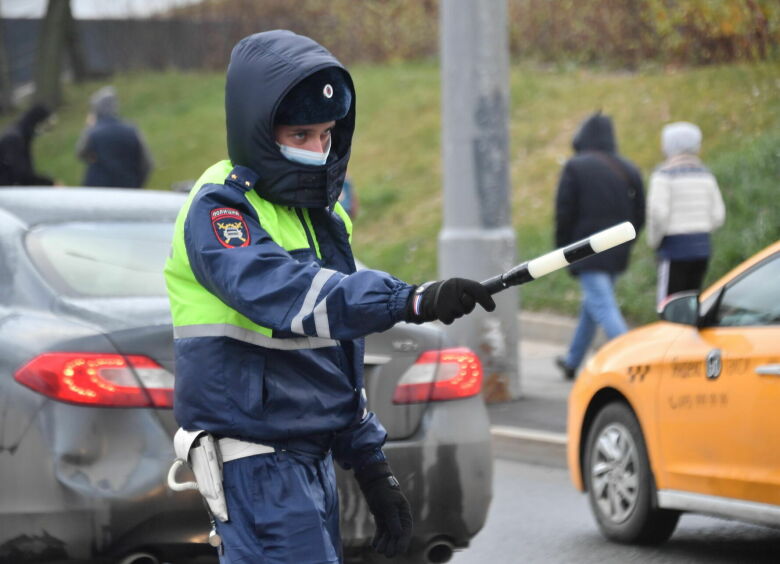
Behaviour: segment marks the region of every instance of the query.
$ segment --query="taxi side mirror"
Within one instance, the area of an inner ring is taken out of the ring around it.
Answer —
[[[661,319],[670,322],[694,326],[698,326],[700,315],[699,316],[700,308],[698,294],[693,292],[681,292],[670,296],[663,302],[659,305],[659,314]]]

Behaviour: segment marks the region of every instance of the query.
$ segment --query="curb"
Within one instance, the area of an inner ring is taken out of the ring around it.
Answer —
[[[539,341],[549,341],[557,344],[568,345],[570,342],[576,328],[578,319],[553,313],[526,311],[521,309],[518,313],[518,325],[521,338]],[[599,327],[591,347],[599,348],[607,342],[606,336],[601,328]]]
[[[567,469],[567,437],[565,433],[506,425],[491,425],[490,429],[494,458],[517,461],[525,463]],[[575,331],[578,319],[554,313],[520,310],[517,316],[520,339],[553,343],[557,345],[568,345]],[[599,347],[607,341],[600,328],[593,343],[593,347]]]
[[[490,429],[492,440],[494,457],[498,458],[561,468],[567,468],[566,454],[567,442],[567,434],[518,427],[493,425]]]
[[[521,310],[518,314],[518,319],[519,331],[521,338],[553,342],[559,344],[568,344],[573,334],[576,327],[577,320],[557,314],[527,311]]]

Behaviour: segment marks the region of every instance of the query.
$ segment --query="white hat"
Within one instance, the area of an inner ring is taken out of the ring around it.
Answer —
[[[685,153],[690,154],[698,154],[700,150],[702,138],[702,134],[700,128],[694,124],[687,122],[674,122],[664,126],[662,132],[662,150],[667,157],[670,157]]]

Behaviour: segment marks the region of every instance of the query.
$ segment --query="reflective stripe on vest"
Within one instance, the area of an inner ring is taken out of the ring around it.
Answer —
[[[174,327],[174,338],[213,337],[226,337],[271,349],[282,350],[291,350],[308,349],[335,346],[337,341],[329,339],[311,337],[291,338],[279,339],[266,336],[257,332],[226,324],[221,325],[215,324],[205,324],[201,325],[190,325],[178,327]]]
[[[189,209],[196,193],[205,184],[222,184],[234,166],[226,160],[217,163],[205,171],[195,184],[176,221],[171,252],[165,267],[165,275],[171,307],[175,338],[204,337],[228,337],[268,348],[286,350],[316,348],[335,345],[336,341],[331,340],[326,308],[324,300],[315,308],[314,303],[322,288],[332,276],[340,274],[333,270],[321,269],[316,276],[300,310],[293,320],[291,330],[296,333],[303,334],[303,318],[314,313],[316,330],[320,337],[274,338],[271,329],[255,323],[245,316],[228,306],[199,283],[192,271],[185,245],[184,226]],[[246,193],[247,200],[255,210],[263,228],[277,244],[288,251],[310,247],[300,219],[294,209],[275,205],[261,198],[253,189]],[[334,210],[344,221],[351,240],[351,221],[339,203]],[[302,215],[311,234],[315,233],[306,209]],[[318,244],[314,236],[315,251],[320,257]]]

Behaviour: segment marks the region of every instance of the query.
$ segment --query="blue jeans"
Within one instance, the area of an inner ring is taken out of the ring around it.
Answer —
[[[570,368],[577,369],[581,363],[596,333],[597,326],[601,326],[610,340],[628,331],[627,326],[615,299],[613,289],[616,275],[605,271],[583,271],[578,274],[578,278],[583,294],[578,324],[567,354],[566,363]]]

